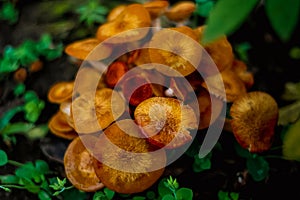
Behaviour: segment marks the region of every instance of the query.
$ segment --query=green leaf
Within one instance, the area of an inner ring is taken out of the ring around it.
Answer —
[[[47,163],[48,162],[46,162],[42,160],[36,160],[35,163],[35,169],[41,174],[46,174],[50,172],[49,167]]]
[[[300,148],[299,144],[300,138],[300,119],[298,119],[294,124],[290,125],[287,131],[284,136],[283,141],[283,156],[287,159],[291,160],[295,160],[300,161]]]
[[[63,198],[63,200],[80,200],[87,199],[87,194],[81,191],[74,188],[67,190],[63,190],[65,191],[61,193],[61,194]]]
[[[14,89],[14,95],[18,97],[19,96],[23,94],[24,94],[25,90],[26,89],[25,84],[21,83],[19,84],[17,84]]]
[[[248,158],[246,163],[249,173],[255,181],[261,181],[265,179],[269,174],[269,163],[261,156],[253,155],[252,158]]]
[[[0,166],[3,166],[7,164],[8,160],[8,158],[6,152],[2,150],[0,150]]]
[[[10,121],[15,115],[16,114],[19,112],[23,111],[23,106],[18,106],[16,107],[11,109],[4,113],[0,119],[0,134],[2,134],[2,129],[6,126],[7,126]]]
[[[47,124],[42,124],[44,125],[39,125],[33,128],[27,132],[26,131],[25,135],[28,139],[33,140],[44,138],[47,134],[49,129]]]
[[[258,2],[258,0],[249,0],[241,2],[240,0],[219,0],[211,11],[209,16],[205,22],[207,26],[204,31],[202,41],[204,43],[209,43],[217,39],[222,36],[231,34],[240,26],[249,15],[255,6]]]
[[[200,172],[211,168],[211,158],[212,154],[211,152],[209,153],[203,158],[199,158],[199,156],[197,155],[194,156],[193,171],[196,172]]]
[[[0,176],[0,182],[3,184],[18,184],[20,179],[16,176],[14,175],[4,175]]]
[[[115,192],[107,188],[104,188],[103,190],[106,196],[109,200],[113,199],[113,198],[115,194]]]
[[[161,179],[161,180],[158,185],[158,194],[162,197],[168,194],[172,194],[172,192],[165,184],[165,183],[167,180],[168,179],[165,178]]]
[[[234,147],[236,151],[237,154],[241,157],[245,158],[249,158],[253,155],[246,149],[241,147],[240,144],[239,144],[236,142],[235,141]]]
[[[300,117],[300,101],[296,101],[295,103],[282,107],[279,110],[279,115],[278,124],[281,125],[287,125],[296,122]]]
[[[282,97],[283,100],[289,101],[300,100],[300,82],[296,83],[291,82],[287,82],[285,85],[285,87]]]
[[[2,6],[2,7],[0,11],[0,19],[6,20],[9,21],[10,24],[13,24],[17,22],[19,13],[18,10],[16,10],[13,3],[9,2],[5,2]]]
[[[207,1],[202,3],[197,3],[196,5],[196,9],[195,13],[203,17],[208,17],[208,16],[215,4],[215,2],[211,1]]]
[[[147,191],[146,196],[147,198],[151,200],[151,199],[155,199],[156,195],[154,191]]]
[[[146,200],[146,198],[142,196],[136,196],[131,199],[133,200]]]
[[[294,47],[290,50],[289,54],[292,59],[300,59],[300,48],[298,47]]]
[[[15,122],[17,123],[9,124],[2,130],[2,134],[8,135],[10,134],[25,133],[32,129],[34,126],[34,124],[22,122]]]
[[[167,194],[163,196],[162,199],[163,200],[176,200],[171,194]]]
[[[220,190],[218,193],[218,200],[238,200],[239,198],[239,194],[234,192],[227,192]]]
[[[44,108],[45,104],[43,101],[39,100],[34,100],[27,102],[24,106],[25,116],[24,116],[26,120],[28,120],[30,122],[35,123],[38,119],[40,115],[42,109]]]
[[[50,195],[51,194],[49,194],[45,191],[44,190],[40,190],[38,193],[38,198],[41,200],[51,200],[52,199]]]
[[[273,28],[281,39],[283,41],[288,41],[293,32],[296,27],[298,20],[299,20],[300,2],[299,0],[286,0],[284,1],[280,0],[266,0],[265,5],[266,13],[268,17]]]
[[[181,188],[176,191],[177,199],[180,200],[192,200],[193,198],[193,191],[191,189],[187,188]]]

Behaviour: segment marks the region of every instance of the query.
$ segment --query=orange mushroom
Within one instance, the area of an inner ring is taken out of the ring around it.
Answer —
[[[270,95],[264,92],[260,91],[254,91],[240,97],[234,101],[230,109],[230,116],[232,117],[231,121],[230,121],[233,133],[236,139],[241,146],[249,150],[249,152],[257,153],[265,151],[269,149],[272,143],[274,134],[274,130],[277,123],[278,117],[278,106],[274,98]]]
[[[97,137],[90,135],[86,135],[84,136],[78,136],[71,141],[66,150],[64,156],[64,165],[65,173],[68,179],[72,184],[75,187],[80,190],[87,192],[94,192],[104,187],[104,183],[103,185],[95,173],[93,165],[93,158],[92,153],[90,148],[92,148],[97,140]]]
[[[101,60],[106,58],[111,54],[112,50],[112,48],[110,46],[103,44],[102,43],[101,50],[96,52],[91,54],[92,53],[94,49],[96,51],[96,47],[100,44],[100,41],[96,38],[86,38],[88,39],[83,39],[72,43],[67,45],[64,50],[67,55],[71,56],[80,60]]]
[[[137,124],[141,126],[143,132],[148,138],[149,142],[160,147],[164,147],[170,149],[179,147],[183,145],[192,140],[192,136],[189,132],[193,129],[197,129],[198,127],[196,115],[191,107],[187,105],[183,105],[182,101],[173,98],[165,97],[152,97],[140,103],[136,108],[134,112],[134,117]]]
[[[74,86],[74,81],[61,81],[52,85],[49,90],[47,95],[48,99],[51,103],[54,103],[59,104],[66,101],[70,101],[72,98],[72,94]]]
[[[179,1],[173,5],[165,12],[165,16],[170,20],[178,23],[182,23],[188,20],[196,9],[196,4],[192,1]]]
[[[231,70],[235,72],[238,76],[244,83],[247,89],[249,89],[253,86],[254,82],[254,80],[253,73],[247,71],[247,67],[246,63],[240,60],[236,59],[232,62]]]
[[[207,77],[203,83],[202,82],[202,86],[205,88],[213,95],[227,101],[228,102],[232,102],[237,99],[237,98],[246,94],[247,92],[245,85],[242,81],[238,76],[237,74],[232,71],[228,69],[227,69],[218,74],[211,76]],[[225,92],[224,94],[224,90],[225,88]]]
[[[107,21],[110,22],[114,20],[124,11],[127,6],[128,5],[122,4],[119,5],[115,7],[108,13],[107,17]]]
[[[234,54],[232,48],[232,47],[226,36],[224,36],[217,40],[210,43],[206,44],[201,43],[201,41],[205,27],[205,26],[202,25],[194,29],[195,32],[201,45],[203,45],[204,48],[210,56],[216,65],[218,69],[220,72],[227,68],[231,68],[234,57]],[[204,70],[208,70],[210,69],[206,69]]]
[[[166,155],[164,149],[156,150],[157,149],[147,142],[146,138],[143,138],[139,129],[132,119],[125,119],[124,120],[118,121],[109,126],[100,137],[97,141],[93,152],[94,158],[94,168],[97,175],[103,184],[110,189],[119,193],[129,194],[142,192],[152,186],[163,174],[166,163]]]
[[[104,129],[109,126],[112,122],[116,120],[122,115],[125,110],[125,102],[121,96],[115,91],[109,88],[103,88],[93,92],[90,91],[82,94],[78,97],[72,102],[71,112],[73,117],[75,130],[79,133],[85,134],[94,133]]]
[[[197,40],[197,36],[191,28],[187,26],[183,26],[181,27],[171,28],[167,28],[156,32],[150,41],[149,46],[151,47],[149,50],[149,55],[151,62],[156,63],[162,64],[169,67],[162,68],[158,67],[158,71],[168,76],[186,76],[190,74],[196,70],[196,68],[200,62],[201,56],[201,50],[199,47]]]
[[[62,138],[70,140],[71,140],[79,135],[74,131],[74,129],[68,124],[67,120],[62,112],[59,110],[51,117],[48,123],[48,125],[50,132],[59,137]]]
[[[148,32],[147,28],[142,31],[138,31],[133,29],[149,27],[151,24],[151,19],[149,14],[142,4],[130,4],[113,20],[104,24],[100,25],[97,31],[96,36],[98,40],[103,41],[109,38],[112,38],[108,41],[111,43],[118,43],[131,42],[139,40],[143,38]],[[129,33],[125,31],[131,30]],[[123,34],[119,35],[118,34],[123,32]]]
[[[108,66],[105,76],[105,79],[108,86],[112,88],[115,86],[122,77],[129,69],[126,63],[120,61],[116,61],[114,62]]]
[[[153,1],[145,2],[143,5],[149,13],[152,20],[153,20],[159,17],[165,13],[169,5],[169,3],[168,1],[164,1],[160,0],[161,1]]]

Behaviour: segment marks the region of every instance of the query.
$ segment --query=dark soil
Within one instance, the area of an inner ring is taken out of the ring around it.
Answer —
[[[297,162],[274,158],[269,158],[270,170],[270,175],[266,180],[259,182],[254,181],[246,172],[246,168],[245,159],[237,156],[234,151],[233,146],[234,137],[231,133],[223,132],[219,141],[222,146],[223,150],[214,152],[212,160],[212,168],[203,172],[195,173],[192,170],[192,159],[184,155],[166,168],[165,175],[171,175],[176,177],[181,186],[193,189],[195,199],[212,200],[216,200],[218,191],[222,189],[226,191],[235,191],[240,193],[240,199],[250,200],[271,199],[300,199],[300,164]],[[274,97],[280,106],[288,104],[280,98],[283,92],[285,83],[289,81],[293,82],[300,81],[297,69],[299,62],[290,58],[288,53],[291,48],[300,45],[299,37],[300,33],[299,26],[289,42],[282,43],[271,28],[263,10],[258,8],[253,14],[252,18],[243,25],[232,35],[228,37],[233,46],[242,42],[249,42],[252,47],[249,51],[249,69],[254,72],[255,84],[252,90],[266,91]],[[40,98],[44,100],[46,104],[45,108],[38,123],[46,123],[49,119],[57,110],[58,106],[47,101],[47,94],[48,90],[53,83],[60,81],[73,79],[77,69],[75,66],[70,63],[66,55],[56,60],[44,63],[44,67],[40,72],[33,74],[25,82],[27,89],[31,89],[37,92]],[[0,149],[4,149],[7,152],[10,159],[22,162],[33,161],[37,159],[45,159],[50,165],[52,170],[56,171],[60,176],[64,176],[63,166],[59,159],[63,158],[61,154],[54,155],[54,158],[47,155],[42,150],[43,145],[49,144],[49,140],[60,141],[56,145],[63,150],[67,145],[69,141],[57,138],[49,133],[45,139],[36,141],[28,141],[24,136],[17,136],[17,143],[10,148],[0,141]],[[19,22],[15,25],[9,25],[4,22],[0,22],[0,53],[2,53],[4,46],[8,44],[16,46],[26,39],[37,39],[43,32],[35,15],[35,1],[25,1],[18,4],[21,9]],[[10,194],[0,190],[0,200],[37,199],[37,196],[23,190],[14,189]],[[9,166],[5,166],[0,168],[0,175],[5,174],[12,173],[15,169]],[[280,135],[281,127],[278,127],[277,134],[274,143],[280,145]],[[64,41],[66,45],[71,39],[66,37]],[[3,107],[7,102],[0,102],[0,107]],[[273,154],[280,154],[280,149],[279,152],[274,151]],[[153,187],[155,191],[156,185]]]

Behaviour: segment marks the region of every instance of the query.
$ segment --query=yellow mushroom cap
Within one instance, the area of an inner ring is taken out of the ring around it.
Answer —
[[[145,7],[149,13],[151,17],[151,19],[154,19],[164,14],[166,11],[169,5],[169,3],[168,1],[164,1],[160,0],[161,1],[150,1],[143,4],[144,8]]]
[[[109,38],[114,38],[107,41],[110,43],[114,43],[115,44],[136,41],[142,39],[148,32],[147,28],[142,31],[133,30],[135,29],[149,27],[151,24],[151,19],[149,13],[142,4],[130,4],[113,20],[99,26],[97,31],[96,36],[98,40],[103,41]],[[124,34],[117,35],[122,32]]]
[[[194,12],[196,8],[196,4],[192,1],[180,1],[171,6],[171,8],[165,12],[165,15],[169,20],[177,22],[181,22],[188,19],[193,13]]]
[[[60,81],[62,82],[58,82],[52,85],[49,90],[47,96],[49,101],[52,103],[60,104],[60,103],[71,100],[72,98],[73,89],[74,85],[74,81]]]
[[[234,101],[230,109],[231,123],[232,130],[235,137],[241,146],[245,148],[254,153],[261,152],[268,150],[271,146],[274,134],[274,130],[277,123],[278,117],[278,106],[274,98],[270,95],[264,92],[260,91],[254,91],[248,93],[245,95],[240,97]]]

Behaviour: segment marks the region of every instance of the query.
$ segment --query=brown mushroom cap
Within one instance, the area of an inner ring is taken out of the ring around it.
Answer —
[[[97,140],[96,136],[86,135],[84,136],[78,136],[74,139],[71,142],[68,146],[66,151],[64,155],[64,167],[66,175],[69,181],[78,189],[87,192],[93,192],[99,190],[104,187],[104,185],[97,176],[93,167],[93,158],[91,153],[88,148],[84,146],[88,144],[91,148]],[[81,141],[84,140],[84,142]]]
[[[149,50],[149,56],[152,63],[157,63],[162,64],[169,67],[163,68],[159,67],[157,70],[162,73],[168,76],[186,76],[190,74],[196,70],[196,68],[200,62],[201,56],[201,50],[198,45],[197,38],[194,32],[190,27],[186,26],[180,26],[182,27],[171,28],[167,28],[159,31],[155,33],[151,40],[149,44],[151,48]]]
[[[247,67],[246,63],[240,60],[236,59],[232,62],[231,70],[235,72],[238,76],[244,83],[247,89],[249,89],[253,86],[254,82],[254,80],[253,73],[247,71]]]
[[[181,22],[186,20],[192,15],[196,8],[196,4],[192,1],[180,1],[171,6],[171,8],[165,12],[165,15],[169,20],[177,22]]]
[[[196,115],[191,107],[187,105],[183,105],[182,101],[173,98],[163,97],[152,97],[140,103],[136,108],[134,112],[134,117],[137,124],[141,126],[143,132],[151,143],[160,147],[170,148],[176,148],[183,145],[192,140],[192,137],[190,133],[190,129],[197,129],[198,125]]]
[[[278,117],[278,106],[276,102],[273,97],[268,94],[264,92],[258,91],[248,92],[246,95],[240,97],[234,101],[230,109],[230,114],[232,118],[231,123],[232,130],[235,137],[241,146],[249,150],[249,152],[253,152],[253,153],[266,151],[270,148],[274,134],[274,130],[277,123]]]
[[[103,184],[115,192],[128,194],[141,192],[145,190],[155,183],[160,178],[163,173],[166,162],[166,155],[163,149],[157,151],[147,142],[146,138],[143,138],[139,129],[136,125],[133,120],[126,119],[118,121],[109,126],[100,137],[95,146],[94,153],[94,168],[97,175]]]
[[[119,14],[120,14],[124,11],[127,6],[128,5],[122,4],[120,5],[119,5],[115,7],[108,13],[107,20],[108,22],[112,21],[117,18]]]
[[[143,38],[148,32],[148,30],[140,31],[136,31],[132,29],[149,27],[151,24],[151,19],[149,14],[142,4],[130,4],[113,20],[104,24],[100,25],[97,31],[96,36],[98,40],[103,41],[114,36],[114,38],[107,42],[114,43],[118,43],[131,42],[139,40]],[[118,34],[123,32],[123,34],[117,36],[116,37],[117,33]],[[128,30],[133,30],[127,33]]]
[[[73,99],[71,110],[74,121],[75,130],[79,133],[87,134],[96,132],[104,129],[110,125],[113,121],[117,120],[117,118],[121,116],[125,110],[125,102],[121,96],[115,91],[109,88],[103,88],[93,92],[90,91],[82,94],[74,100]]]
[[[65,53],[70,56],[74,57],[81,60],[87,60],[85,59],[92,60],[101,60],[106,58],[111,54],[112,50],[112,48],[107,45],[102,45],[101,48],[102,46],[102,51],[97,51],[97,53],[90,54],[92,51],[96,49],[96,48],[100,43],[100,41],[96,38],[86,38],[88,39],[79,40],[67,45],[65,49]],[[104,49],[105,47],[105,50],[103,50]]]
[[[168,1],[164,1],[160,0],[161,1],[150,1],[143,4],[144,8],[145,7],[149,13],[151,17],[151,19],[155,19],[160,16],[164,14],[167,9],[169,5],[169,3]]]
[[[52,103],[54,103],[59,104],[66,101],[70,101],[72,98],[73,89],[74,85],[74,81],[62,81],[56,83],[51,86],[48,92],[48,96],[47,94],[48,100]]]
[[[212,59],[215,63],[217,67],[220,72],[227,68],[230,68],[234,59],[234,55],[232,47],[226,36],[224,36],[213,42],[206,44],[201,43],[202,38],[205,27],[206,26],[200,26],[194,29],[194,30],[197,36],[200,43],[211,57]]]

